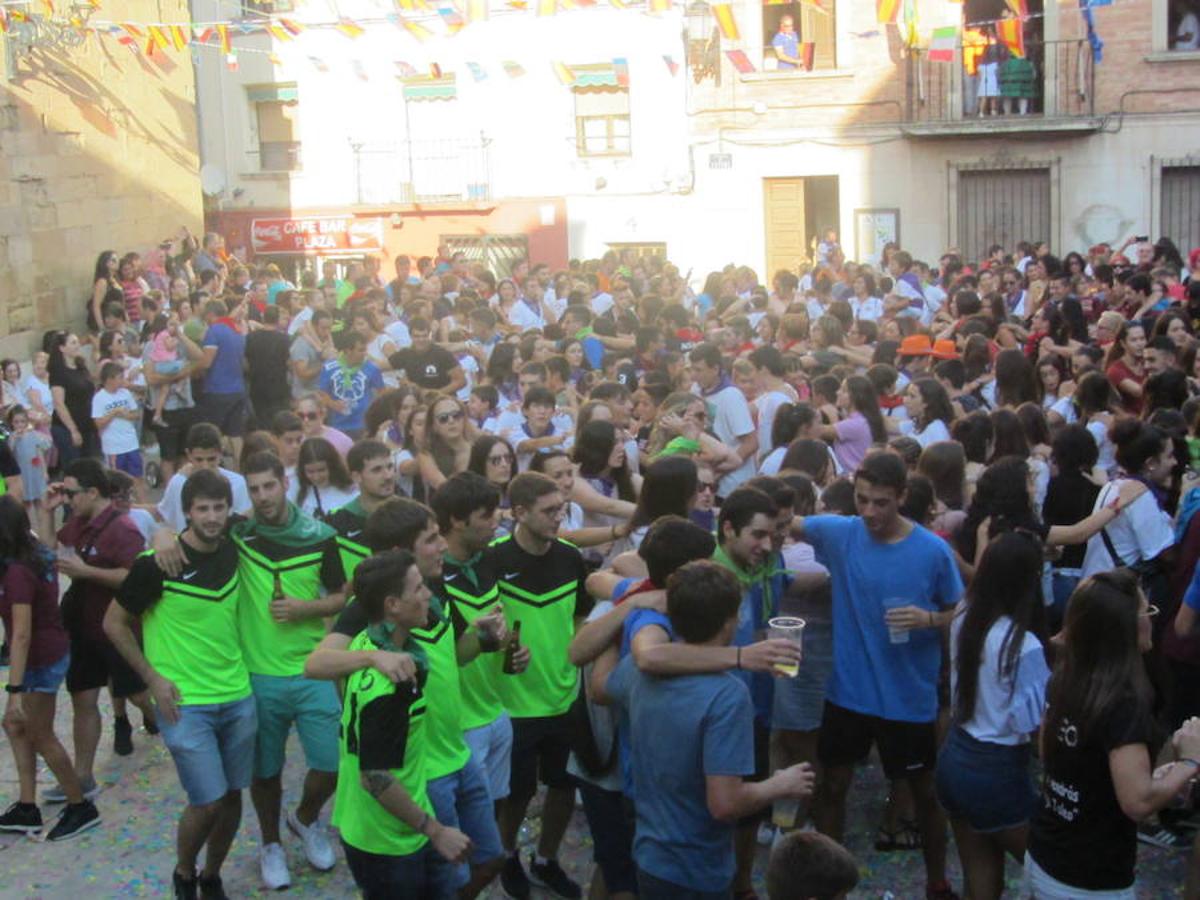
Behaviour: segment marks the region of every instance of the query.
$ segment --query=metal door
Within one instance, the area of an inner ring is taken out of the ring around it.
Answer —
[[[1161,176],[1161,211],[1160,236],[1170,237],[1186,256],[1192,247],[1200,246],[1200,166],[1163,166]]]
[[[1015,168],[1011,169],[990,169],[960,170],[958,185],[958,246],[965,261],[975,262],[986,258],[989,245],[1000,244],[1011,252],[1018,241],[1051,241],[1051,193],[1049,168]]]
[[[513,267],[520,261],[528,258],[528,239],[526,235],[488,235],[443,235],[440,240],[447,244],[451,253],[463,252],[469,261],[482,263],[499,279],[509,277]]]

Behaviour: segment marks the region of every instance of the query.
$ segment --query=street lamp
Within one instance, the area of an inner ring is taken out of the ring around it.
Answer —
[[[720,80],[720,60],[719,56],[720,34],[712,20],[710,6],[705,0],[694,0],[686,7],[685,20],[685,40],[688,64],[692,71],[694,81],[698,84],[706,78],[711,77],[719,86]]]

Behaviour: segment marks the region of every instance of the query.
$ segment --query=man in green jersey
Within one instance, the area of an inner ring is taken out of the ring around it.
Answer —
[[[395,494],[396,483],[394,462],[390,448],[381,441],[369,438],[356,442],[347,453],[346,462],[352,478],[359,491],[358,498],[329,514],[324,520],[339,533],[337,539],[347,579],[352,577],[357,565],[371,554],[363,536],[367,518],[376,508]]]
[[[304,662],[325,634],[324,618],[340,613],[345,604],[344,588],[346,580],[333,528],[306,515],[286,499],[286,481],[281,460],[268,450],[252,454],[243,466],[254,516],[230,529],[240,557],[241,600],[239,604],[239,631],[257,708],[259,724],[251,795],[262,832],[261,868],[263,881],[270,890],[289,886],[290,876],[280,841],[281,777],[288,734],[295,723],[309,769],[298,808],[286,816],[289,829],[301,838],[308,862],[319,870],[329,870],[336,862],[333,846],[319,822],[320,810],[337,788],[337,737],[340,705],[333,684],[304,677]]]
[[[135,561],[105,615],[104,630],[118,651],[149,687],[163,739],[173,757],[188,803],[179,821],[176,865],[173,876],[175,898],[225,898],[219,872],[241,821],[242,790],[250,785],[257,718],[249,677],[238,641],[238,551],[224,535],[232,502],[230,483],[214,470],[200,469],[190,476],[182,488],[182,503],[189,526],[180,538],[185,564],[178,577],[166,576],[148,551]],[[206,847],[204,869],[197,880],[196,865],[201,847]],[[140,619],[144,651],[133,631]]]
[[[564,873],[556,857],[574,806],[574,786],[566,771],[572,729],[568,713],[578,693],[578,672],[567,653],[577,626],[585,620],[593,604],[585,588],[586,568],[577,548],[556,537],[566,511],[566,502],[555,481],[540,473],[528,472],[515,477],[508,490],[516,527],[513,534],[494,541],[487,555],[497,576],[499,594],[509,626],[521,621],[521,641],[530,648],[530,666],[521,674],[497,676],[501,699],[512,718],[513,738],[510,795],[499,811],[501,836],[508,856],[501,876],[503,888],[512,898],[530,897],[530,880],[563,898],[580,898],[582,889]],[[537,786],[538,774],[547,788],[538,847],[527,875],[517,852],[517,835]]]
[[[497,608],[499,595],[496,574],[484,553],[495,535],[501,496],[498,488],[474,472],[461,472],[454,475],[440,486],[430,501],[447,548],[443,558],[442,585],[454,615],[469,625]],[[475,760],[484,769],[492,800],[497,803],[509,795],[512,745],[512,723],[499,694],[501,672],[494,655],[482,655],[460,669],[460,682],[463,703],[461,720],[465,738]],[[529,650],[522,645],[513,660],[516,671],[524,671],[529,662]]]
[[[464,740],[461,718],[463,704],[458,667],[476,658],[483,649],[498,650],[505,636],[503,615],[497,610],[475,620],[473,627],[452,614],[444,599],[433,593],[428,622],[411,632],[412,642],[427,665],[427,679],[423,688],[428,704],[426,723],[428,792],[439,821],[462,828],[472,840],[471,866],[460,865],[452,875],[461,897],[475,897],[498,873],[503,857],[492,801],[482,770]],[[407,498],[391,498],[369,516],[364,534],[367,545],[374,554],[396,549],[413,552],[420,572],[432,589],[440,589],[445,544],[431,509]],[[353,640],[368,626],[366,611],[359,603],[351,603],[339,616],[331,632],[310,657],[305,672],[318,677],[339,677],[372,665],[371,653],[380,648],[354,647]]]
[[[346,681],[339,751],[338,789],[334,817],[355,882],[367,900],[448,900],[455,896],[454,870],[446,864],[466,860],[472,846],[469,837],[437,816],[427,790],[431,721],[427,694],[428,672],[423,663],[417,679],[396,683],[369,667],[353,672]],[[432,595],[411,552],[393,549],[367,559],[357,570],[352,588],[368,625],[350,641],[351,651],[378,650],[424,658],[413,632],[429,623]]]

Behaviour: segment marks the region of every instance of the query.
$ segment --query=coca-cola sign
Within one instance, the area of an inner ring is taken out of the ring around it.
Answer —
[[[251,225],[251,245],[255,254],[358,253],[381,252],[384,248],[384,220],[378,217],[360,218],[349,216],[331,216],[327,217],[253,219]]]

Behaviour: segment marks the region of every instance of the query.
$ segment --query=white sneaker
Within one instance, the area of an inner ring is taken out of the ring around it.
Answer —
[[[260,869],[263,882],[266,888],[270,890],[281,890],[290,887],[290,876],[287,865],[286,856],[280,843],[274,843],[263,846],[260,851]]]
[[[310,864],[319,871],[330,871],[336,865],[336,855],[330,838],[318,819],[308,826],[302,824],[294,811],[288,813],[287,820],[288,829],[301,838],[305,855]]]

